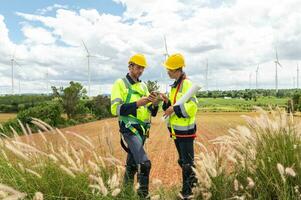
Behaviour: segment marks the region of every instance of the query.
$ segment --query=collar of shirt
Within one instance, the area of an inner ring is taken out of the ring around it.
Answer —
[[[179,84],[180,84],[182,80],[186,77],[186,74],[183,72],[179,79],[178,79],[171,85],[169,85],[173,88],[177,87],[178,85]]]
[[[132,85],[138,82],[142,82],[141,81],[139,78],[137,81],[134,81],[130,76],[128,72],[126,76],[126,77],[130,83]]]

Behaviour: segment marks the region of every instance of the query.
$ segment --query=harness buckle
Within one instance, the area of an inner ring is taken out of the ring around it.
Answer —
[[[149,132],[150,130],[151,129],[147,128],[144,135],[148,138],[149,138]]]
[[[129,120],[125,125],[126,128],[129,128],[131,126],[131,122]]]

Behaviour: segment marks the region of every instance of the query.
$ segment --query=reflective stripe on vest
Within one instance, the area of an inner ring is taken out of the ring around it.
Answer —
[[[172,126],[174,129],[175,130],[182,131],[186,131],[192,129],[196,128],[195,127],[195,124],[190,124],[192,125],[184,126],[172,125]],[[168,127],[171,128],[171,125],[169,124],[168,123]]]
[[[118,103],[123,104],[123,100],[121,98],[117,98],[113,100],[112,99],[111,104]]]

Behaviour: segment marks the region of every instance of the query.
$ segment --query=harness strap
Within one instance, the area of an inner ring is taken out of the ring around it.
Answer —
[[[180,88],[182,86],[183,82],[186,78],[185,76],[178,85],[176,89],[176,92],[173,100],[173,104],[172,104],[173,106],[176,102],[176,98]]]
[[[139,131],[131,124],[135,123],[139,124],[143,132],[143,135],[148,135],[148,130],[149,132],[150,125],[134,117],[128,116],[119,116],[119,120],[123,122],[125,125],[125,127],[129,129],[133,134],[137,136],[139,140],[143,143],[142,137],[140,136]],[[140,93],[132,89],[131,85],[130,84],[126,78],[121,79],[123,80],[126,87],[129,90],[127,95],[125,103],[129,103],[132,95],[135,94],[142,96]]]

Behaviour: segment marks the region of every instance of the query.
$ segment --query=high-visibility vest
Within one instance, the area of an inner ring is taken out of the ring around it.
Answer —
[[[168,127],[171,133],[172,138],[176,138],[195,137],[196,125],[196,115],[198,107],[197,106],[198,101],[197,100],[196,96],[194,94],[187,102],[183,104],[179,105],[181,112],[184,117],[179,117],[175,114],[171,115],[168,122]],[[185,78],[186,79],[183,78],[181,82],[176,86],[178,87],[172,87],[169,95],[169,99],[171,103],[171,105],[173,105],[190,89],[192,85],[191,81]]]
[[[146,97],[150,94],[144,82],[138,82],[131,84],[125,76],[125,78],[116,80],[114,84],[112,89],[111,98],[111,112],[114,116],[118,116],[120,121],[124,123],[126,128],[127,128],[132,132],[138,136],[139,134],[131,124],[139,124],[143,131],[145,135],[149,128],[150,121],[151,117],[151,113],[147,106],[149,105],[141,106],[137,109],[137,116],[130,115],[126,116],[120,116],[120,109],[122,104],[135,102],[142,97]]]

